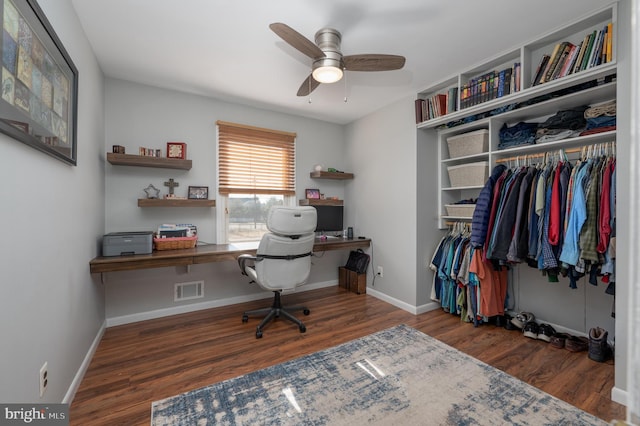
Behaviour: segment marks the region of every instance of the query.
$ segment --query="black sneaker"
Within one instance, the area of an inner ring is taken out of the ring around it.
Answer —
[[[528,337],[533,339],[537,339],[539,328],[538,324],[534,321],[530,321],[526,323],[525,322],[523,329],[523,333],[525,337]]]
[[[590,330],[589,334],[588,357],[593,360],[599,362],[605,362],[609,358],[610,354],[610,349],[607,341],[608,333],[607,331],[599,327],[595,327]]]
[[[519,328],[515,326],[512,322],[512,318],[510,315],[506,314],[504,316],[505,321],[504,322],[504,328],[507,330],[519,330]]]
[[[550,325],[548,324],[541,324],[539,327],[538,333],[536,338],[550,343],[551,339],[556,333],[555,329]]]

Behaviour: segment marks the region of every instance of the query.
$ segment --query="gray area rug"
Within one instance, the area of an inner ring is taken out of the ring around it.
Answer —
[[[503,372],[473,358],[406,325],[400,325],[347,343],[261,370],[152,403],[152,425],[358,425],[365,424],[398,425],[603,425],[607,423]]]

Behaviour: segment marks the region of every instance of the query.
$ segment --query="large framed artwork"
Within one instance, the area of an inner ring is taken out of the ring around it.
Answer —
[[[2,11],[2,92],[0,100],[0,132],[72,165],[77,165],[77,108],[78,72],[76,68],[36,0],[0,0]]]

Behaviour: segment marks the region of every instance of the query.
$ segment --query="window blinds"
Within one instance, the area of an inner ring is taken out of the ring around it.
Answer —
[[[218,131],[218,162],[219,190],[220,194],[238,193],[253,194],[257,193],[270,194],[295,195],[295,142],[296,134],[226,122],[217,121]]]

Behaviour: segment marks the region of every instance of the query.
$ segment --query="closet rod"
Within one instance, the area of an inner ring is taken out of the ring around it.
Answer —
[[[526,154],[520,156],[504,158],[497,159],[496,163],[508,162],[510,161],[531,159],[532,158],[541,158],[547,156],[551,152],[559,150],[554,150],[542,153]],[[594,145],[586,145],[578,148],[560,149],[565,153],[569,154],[570,153],[576,153],[583,152],[586,147],[593,146],[598,146],[599,144]],[[608,142],[607,144],[615,144],[615,142]]]
[[[472,229],[472,226],[471,219],[468,219],[468,221],[463,220],[457,221],[446,221],[443,223],[447,226],[463,226],[470,230]]]
[[[522,160],[534,158],[541,158],[547,156],[549,152],[544,152],[546,153],[541,153],[527,154],[519,156],[514,157],[502,158],[496,160],[496,163],[506,162],[518,160]],[[571,153],[582,152],[582,148],[574,148],[572,149],[568,149],[562,150],[566,153]]]

